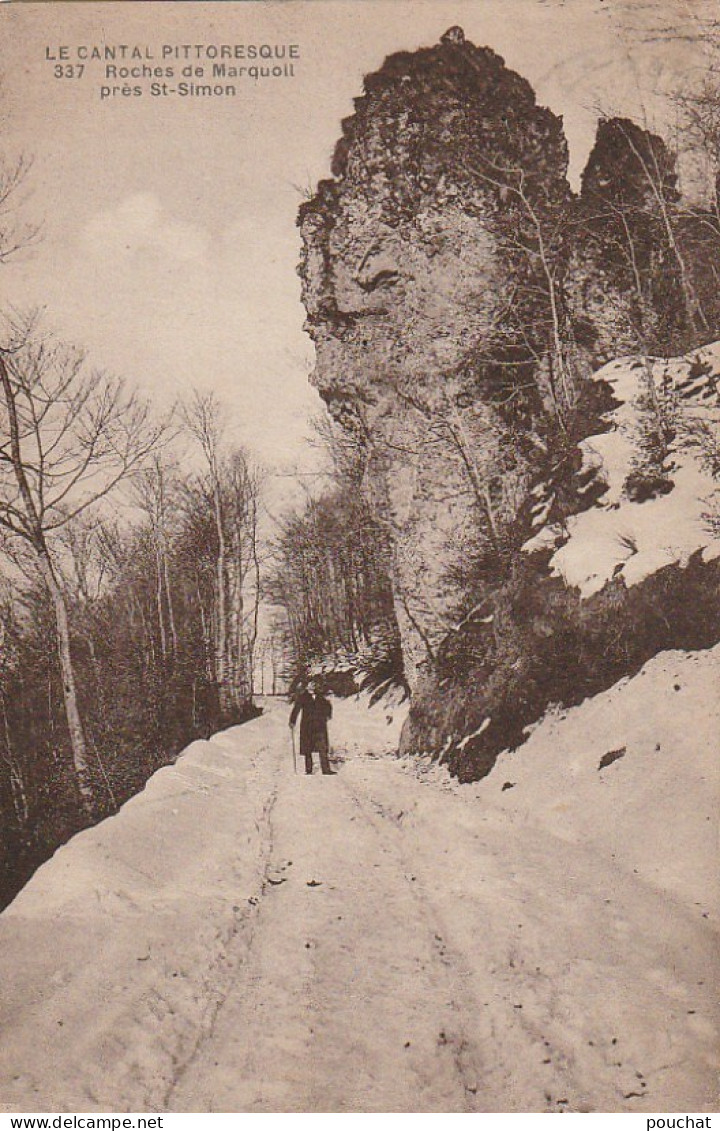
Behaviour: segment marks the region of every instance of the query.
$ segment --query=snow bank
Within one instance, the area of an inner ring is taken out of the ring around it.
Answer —
[[[532,730],[526,742],[515,751],[502,753],[490,774],[480,782],[463,786],[452,780],[444,768],[425,761],[417,772],[477,805],[478,813],[501,809],[516,825],[540,826],[560,840],[590,846],[600,861],[610,861],[706,914],[720,911],[718,875],[718,814],[720,810],[720,764],[717,739],[720,732],[720,645],[705,652],[664,651],[648,662],[638,674],[574,708],[551,710]]]
[[[703,652],[668,651],[655,656],[638,674],[573,708],[550,710],[516,751],[502,753],[490,774],[481,781],[462,786],[438,763],[411,755],[399,761],[406,771],[468,802],[479,812],[502,811],[514,824],[540,827],[560,840],[588,846],[604,859],[703,912],[720,912],[720,885],[717,872],[720,763],[717,738],[720,733],[720,645]],[[335,750],[352,762],[358,755],[395,755],[409,704],[386,699],[369,709],[367,695],[335,702],[332,739]]]
[[[606,364],[593,378],[610,386],[618,406],[605,416],[609,429],[580,443],[584,471],[607,489],[591,508],[570,518],[565,532],[556,525],[541,526],[543,512],[539,512],[537,534],[525,545],[527,551],[554,546],[551,571],[589,596],[618,574],[630,587],[665,566],[677,563],[683,566],[699,550],[706,561],[720,555],[720,495],[717,479],[720,455],[720,341],[692,352],[689,356],[668,360],[627,357]],[[628,478],[643,462],[643,434],[650,421],[651,379],[657,404],[674,432],[664,466],[668,492],[639,502],[628,491]]]
[[[635,743],[601,775],[605,783],[593,791],[590,784],[593,762],[572,774],[566,756],[583,752],[585,740],[554,750],[560,731],[539,728],[532,761],[513,789],[501,792],[503,778],[478,786],[460,786],[433,770],[422,783],[403,761],[357,759],[345,771],[404,855],[409,881],[418,899],[432,905],[441,960],[463,972],[459,1002],[468,1007],[474,1022],[451,1026],[466,1063],[473,1064],[473,1040],[485,1065],[477,1095],[497,1104],[482,1111],[715,1111],[717,1104],[717,918],[708,910],[707,893],[689,905],[641,875],[642,864],[694,851],[694,844],[678,842],[672,805],[693,813],[693,800],[703,795],[690,772],[687,793],[683,777],[674,782],[667,800],[657,800],[659,782],[636,775],[642,794],[625,794],[612,779],[635,753]],[[554,755],[566,764],[555,776],[556,792],[541,796],[542,768]],[[508,800],[523,792],[528,806],[537,799],[539,822]],[[609,818],[616,832],[627,824],[626,859],[611,830],[602,827]],[[644,856],[636,854],[645,833],[654,843]],[[689,872],[679,883],[686,897]],[[693,814],[701,823],[708,808]],[[669,813],[665,838],[660,830]]]
[[[270,715],[192,744],[174,765],[162,769],[116,815],[76,836],[45,863],[0,917],[0,1001],[2,1103],[7,1111],[162,1110],[166,1089],[211,1017],[234,973],[224,954],[227,941],[243,929],[263,884],[265,811],[280,755],[289,758],[282,718]]]

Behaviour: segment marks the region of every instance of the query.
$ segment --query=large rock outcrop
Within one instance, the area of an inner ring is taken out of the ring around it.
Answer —
[[[433,48],[391,56],[377,74],[369,76],[335,151],[331,180],[324,181],[299,215],[305,253],[300,267],[308,330],[315,342],[317,362],[312,378],[333,415],[358,434],[366,448],[366,487],[378,516],[389,526],[393,548],[393,582],[406,671],[411,686],[446,634],[458,607],[466,562],[497,553],[526,496],[533,451],[541,450],[551,384],[544,361],[551,352],[546,254],[554,271],[563,252],[558,241],[538,250],[538,232],[548,234],[569,200],[566,144],[560,118],[538,105],[530,85],[489,49],[475,47],[454,27]]]
[[[599,364],[624,353],[680,352],[689,346],[702,323],[675,211],[678,198],[674,158],[661,138],[621,118],[601,120],[578,197],[567,184],[567,149],[561,118],[537,104],[532,88],[491,50],[468,43],[461,29],[451,28],[435,47],[394,55],[365,80],[365,92],[344,124],[328,178],[301,210],[303,301],[318,360],[312,377],[333,416],[356,435],[365,458],[364,486],[375,516],[389,532],[394,598],[407,680],[413,690],[425,668],[436,681],[440,651],[459,619],[506,585],[521,546],[539,522],[564,523],[594,501],[577,458],[578,442],[601,431],[605,405],[590,377]],[[660,416],[654,432],[665,444]]]
[[[681,247],[680,224],[672,212],[679,199],[675,159],[661,137],[624,118],[600,119],[594,144],[583,173],[581,191],[573,207],[574,236],[564,283],[565,296],[576,326],[582,325],[594,367],[620,356],[638,351],[664,356],[692,345],[694,332],[693,286]],[[689,274],[683,281],[683,269]]]

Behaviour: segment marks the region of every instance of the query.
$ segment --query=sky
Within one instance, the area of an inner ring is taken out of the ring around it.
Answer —
[[[474,43],[491,46],[532,83],[540,101],[564,116],[575,183],[591,145],[598,113],[624,113],[652,125],[672,125],[664,92],[700,73],[705,61],[699,37],[714,4],[701,0],[227,0],[221,3],[173,2],[60,3],[0,4],[0,118],[4,159],[23,153],[34,160],[21,200],[24,216],[42,225],[41,239],[0,271],[3,308],[46,307],[46,323],[87,350],[91,364],[134,381],[162,406],[195,388],[215,392],[224,404],[228,434],[274,472],[311,471],[319,456],[306,441],[309,419],[323,407],[308,381],[314,351],[304,330],[297,265],[300,246],[294,218],[305,191],[326,175],[342,118],[350,114],[365,73],[376,70],[388,53],[434,44],[448,27],[459,23]],[[80,48],[128,45],[154,57],[144,64],[177,68],[167,85],[178,88],[178,67],[213,63],[169,57],[177,47],[263,44],[297,46],[293,77],[236,80],[236,96],[206,98],[151,94],[151,79],[128,79],[142,94],[101,96],[101,86],[125,86],[124,80],[105,76],[105,61],[85,61],[85,70],[55,73],[56,66],[78,68]]]

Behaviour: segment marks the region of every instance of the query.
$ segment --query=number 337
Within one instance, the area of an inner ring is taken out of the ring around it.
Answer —
[[[83,64],[69,64],[65,65],[59,64],[54,67],[54,78],[67,78],[71,79],[76,78],[81,78],[85,68]]]

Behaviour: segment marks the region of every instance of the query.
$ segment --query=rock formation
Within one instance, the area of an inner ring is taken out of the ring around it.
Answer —
[[[589,335],[588,347],[594,367],[623,354],[639,350],[663,356],[691,345],[695,317],[683,292],[682,252],[675,239],[676,222],[670,211],[679,198],[674,158],[660,137],[621,117],[600,120],[595,141],[582,177],[581,193],[575,204],[575,232],[564,289],[573,314]]]
[[[536,297],[547,285],[537,246],[538,227],[547,232],[569,199],[566,144],[560,119],[537,104],[529,83],[507,68],[495,52],[467,43],[460,28],[452,28],[434,48],[390,56],[378,73],[368,77],[353,116],[345,121],[332,166],[333,179],[322,182],[299,216],[305,252],[300,266],[308,330],[316,345],[317,364],[312,378],[334,416],[359,434],[366,447],[366,489],[392,534],[394,586],[406,671],[411,687],[453,622],[464,560],[481,552],[496,554],[524,496],[530,455],[547,410],[547,393],[533,375],[549,350],[548,301]],[[520,428],[524,437],[518,444],[503,443],[504,437]],[[556,260],[561,251],[557,242],[544,250]]]
[[[697,324],[697,305],[671,216],[677,197],[674,159],[660,138],[624,119],[602,120],[578,198],[568,188],[567,149],[561,118],[537,104],[532,87],[489,48],[473,46],[455,26],[434,47],[392,56],[366,82],[335,150],[331,175],[300,210],[303,298],[318,360],[312,377],[332,415],[356,435],[364,452],[364,486],[375,516],[389,530],[394,598],[407,681],[413,690],[425,668],[436,678],[439,649],[469,606],[506,584],[512,560],[538,520],[564,523],[568,515],[591,504],[587,484],[576,483],[578,441],[601,430],[602,409],[591,390],[592,369],[619,353],[682,350]]]

